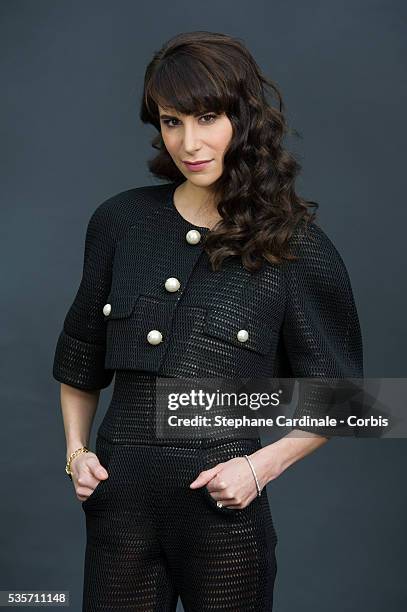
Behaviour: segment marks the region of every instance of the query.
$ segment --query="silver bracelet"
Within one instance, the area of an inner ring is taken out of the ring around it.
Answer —
[[[246,455],[243,456],[247,459],[253,474],[255,480],[258,493],[258,497],[259,496],[261,495],[261,491],[257,477],[252,463],[248,456]]]

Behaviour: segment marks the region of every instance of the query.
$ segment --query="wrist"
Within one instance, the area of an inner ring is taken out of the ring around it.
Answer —
[[[65,471],[68,476],[72,481],[72,463],[76,457],[80,454],[89,452],[89,449],[85,446],[83,446],[78,448],[72,453],[71,453],[67,460],[65,467]]]
[[[292,462],[289,450],[284,444],[280,444],[280,439],[279,441],[269,444],[254,452],[250,457],[253,461],[260,483],[262,487],[279,476],[287,469]]]
[[[276,457],[268,449],[268,447],[264,447],[249,455],[254,467],[261,489],[267,485],[272,480],[278,477],[281,472],[280,465]]]
[[[80,440],[75,442],[67,444],[66,453],[66,461],[68,461],[71,454],[75,452],[78,449],[82,447],[88,447],[88,442],[86,442]]]

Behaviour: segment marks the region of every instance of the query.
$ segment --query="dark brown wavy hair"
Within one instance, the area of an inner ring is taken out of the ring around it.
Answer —
[[[180,34],[172,38],[156,53],[146,69],[140,115],[142,122],[154,125],[160,133],[151,141],[158,154],[148,162],[149,171],[158,178],[181,184],[186,179],[167,152],[162,138],[158,106],[176,109],[179,113],[198,116],[209,112],[226,113],[232,125],[233,134],[223,160],[223,173],[210,187],[221,219],[206,236],[204,247],[209,257],[213,270],[218,270],[226,257],[239,256],[245,268],[251,271],[260,270],[265,260],[275,264],[296,258],[289,248],[289,240],[295,228],[302,222],[307,223],[314,220],[316,214],[309,207],[320,208],[316,202],[304,200],[296,194],[294,182],[302,166],[282,145],[285,134],[291,131],[283,114],[284,107],[281,95],[276,85],[262,74],[254,59],[241,41],[224,34],[202,31],[195,31]],[[267,87],[278,102],[277,109],[267,99]]]

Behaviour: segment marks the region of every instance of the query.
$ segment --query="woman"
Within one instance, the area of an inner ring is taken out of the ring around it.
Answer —
[[[277,539],[264,486],[295,462],[324,444],[329,439],[304,427],[263,448],[259,439],[229,430],[179,436],[159,427],[157,380],[271,377],[359,377],[363,375],[360,327],[348,275],[342,259],[325,233],[316,224],[308,203],[295,194],[294,181],[300,167],[281,145],[287,128],[277,87],[262,76],[253,58],[239,40],[217,33],[195,32],[174,36],[154,57],[146,71],[140,119],[159,130],[153,145],[159,153],[148,165],[152,173],[167,183],[130,189],[111,197],[96,208],[87,229],[82,280],[56,346],[53,375],[61,384],[61,401],[67,441],[67,469],[86,516],[87,535],[83,600],[83,611],[139,610],[145,612],[175,610],[179,595],[186,611],[271,611],[276,570],[275,550]],[[100,391],[111,383],[115,372],[112,401],[97,433],[95,454],[87,446]],[[297,415],[318,413],[318,405],[310,398],[297,406]],[[278,97],[279,109],[274,108],[265,96],[267,86]]]

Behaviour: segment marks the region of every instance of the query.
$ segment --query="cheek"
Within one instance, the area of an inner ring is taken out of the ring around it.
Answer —
[[[164,137],[163,135],[164,144],[168,152],[172,155],[176,153],[178,146],[177,139],[175,135],[168,135],[168,134]]]
[[[227,124],[219,130],[217,134],[213,144],[215,149],[220,153],[224,153],[228,146],[231,140],[233,133],[231,124]]]

